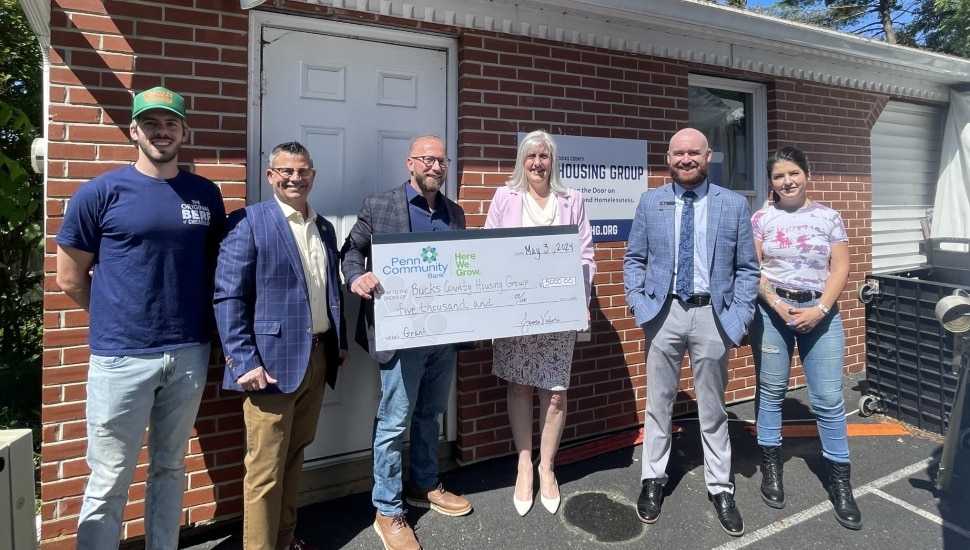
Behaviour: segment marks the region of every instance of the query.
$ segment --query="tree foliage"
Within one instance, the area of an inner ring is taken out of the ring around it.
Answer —
[[[0,0],[0,99],[27,114],[34,125],[38,127],[41,107],[41,53],[36,39],[17,0]],[[3,150],[8,151],[6,141]]]
[[[970,58],[970,0],[779,0],[772,6],[748,8],[780,18],[833,29],[883,40],[887,42],[916,47]],[[721,1],[726,4],[744,7],[745,2]]]
[[[920,0],[918,8],[911,23],[906,28],[907,34],[913,38],[914,44],[935,51],[970,58],[970,3],[966,0]]]
[[[705,0],[711,3],[718,3],[727,5],[736,8],[742,9],[746,8],[747,0]]]
[[[919,0],[781,0],[772,7],[772,13],[780,17],[861,35],[882,39],[890,43],[899,43],[898,30],[912,18],[915,7],[919,4]]]
[[[43,272],[42,180],[29,169],[30,146],[37,133],[41,115],[41,57],[39,47],[19,4],[14,0],[0,0],[0,427],[39,427],[40,361],[42,345],[42,284]]]

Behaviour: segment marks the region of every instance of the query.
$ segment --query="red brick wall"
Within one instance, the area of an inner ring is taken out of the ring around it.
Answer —
[[[42,401],[43,440],[41,474],[42,540],[46,548],[71,548],[88,468],[83,457],[86,448],[85,391],[88,351],[86,344],[87,315],[55,287],[54,239],[69,198],[83,182],[105,171],[133,161],[137,154],[128,139],[132,91],[163,85],[185,96],[192,136],[179,157],[184,167],[218,182],[230,210],[245,203],[248,16],[232,1],[194,1],[144,2],[60,0],[51,7],[51,98],[48,163],[45,322]],[[194,523],[241,512],[239,483],[243,453],[238,398],[219,396],[220,367],[211,369],[203,405],[189,446],[184,522]],[[147,454],[143,452],[125,513],[124,538],[142,536]]]
[[[674,132],[688,124],[688,73],[693,70],[765,82],[768,89],[769,150],[791,143],[807,151],[814,163],[812,197],[841,211],[851,238],[852,276],[840,303],[847,332],[846,371],[857,372],[864,368],[864,309],[854,297],[863,275],[871,269],[869,130],[888,99],[883,96],[728,70],[517,36],[465,31],[460,38],[459,124],[460,194],[470,225],[481,226],[495,187],[503,184],[513,169],[518,132],[541,128],[555,134],[637,139],[648,141],[649,187],[664,183],[667,173],[665,150]],[[645,375],[642,334],[626,310],[622,276],[622,258],[626,243],[596,244],[597,271],[592,309],[593,341],[577,344],[564,441],[642,425]],[[463,354],[459,372],[459,459],[468,463],[514,451],[506,415],[505,385],[491,374],[490,348]],[[749,345],[731,351],[728,401],[746,400],[754,397],[755,375]],[[691,409],[692,381],[689,369],[685,369],[676,411]],[[793,372],[793,383],[805,384],[800,367]]]
[[[59,0],[52,7],[51,94],[47,238],[43,399],[42,538],[46,548],[71,548],[86,475],[84,404],[88,350],[86,344],[87,315],[55,287],[54,238],[69,197],[85,180],[137,157],[126,136],[132,90],[164,85],[186,96],[192,135],[180,158],[186,167],[219,183],[230,211],[245,203],[248,17],[235,0],[147,2]],[[481,227],[494,188],[503,183],[513,167],[517,132],[541,128],[557,133],[648,140],[651,188],[664,182],[666,142],[687,121],[687,77],[689,70],[765,80],[763,76],[521,37],[508,37],[292,2],[285,6],[315,17],[382,24],[459,36],[459,193],[471,227]],[[815,197],[842,211],[851,235],[852,278],[841,303],[849,337],[847,369],[863,369],[863,311],[854,297],[862,276],[870,267],[869,129],[885,103],[886,97],[781,79],[769,80],[769,148],[791,143],[807,149],[814,161]],[[575,439],[641,425],[645,384],[642,335],[627,313],[622,284],[623,243],[601,243],[596,250],[598,269],[593,309],[593,341],[577,345],[565,439]],[[184,523],[191,524],[235,516],[241,512],[242,441],[239,397],[220,395],[221,366],[215,359],[190,445]],[[505,387],[491,373],[489,347],[461,355],[458,376],[459,460],[471,462],[512,452],[505,408]],[[732,352],[729,400],[752,398],[754,374],[748,347]],[[143,452],[126,509],[125,539],[141,537],[146,457]],[[686,369],[679,412],[687,410],[692,381]]]
[[[846,371],[859,372],[865,369],[865,307],[857,300],[857,292],[872,267],[872,239],[871,208],[872,204],[870,131],[889,100],[887,96],[779,78],[770,87],[768,99],[769,126],[768,131],[769,151],[787,145],[794,145],[808,154],[812,170],[812,197],[840,212],[848,232],[851,263],[849,281],[839,303],[846,334]],[[805,380],[799,368],[793,382],[804,386]],[[847,402],[850,411],[856,404]]]

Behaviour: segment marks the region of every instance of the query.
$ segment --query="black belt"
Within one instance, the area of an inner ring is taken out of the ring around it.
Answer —
[[[687,299],[682,299],[677,295],[673,293],[672,297],[683,302],[691,305],[700,306],[705,306],[710,305],[711,301],[711,296],[707,295],[694,294],[689,296]]]
[[[311,349],[314,349],[324,341],[324,337],[325,333],[316,333],[318,334],[313,334],[311,342]]]
[[[817,291],[803,290],[789,290],[782,288],[775,288],[776,294],[781,297],[790,300],[798,302],[806,302],[815,299],[821,298],[822,293]]]

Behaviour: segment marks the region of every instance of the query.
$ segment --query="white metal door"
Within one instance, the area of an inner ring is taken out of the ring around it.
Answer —
[[[423,134],[436,134],[448,140],[448,49],[414,45],[414,35],[399,33],[406,40],[396,41],[362,38],[354,25],[329,25],[317,29],[301,30],[267,25],[262,27],[261,75],[260,172],[265,169],[271,149],[279,143],[296,140],[308,147],[318,172],[309,198],[314,209],[335,224],[339,247],[354,223],[364,197],[402,184],[408,177],[405,162],[411,140]],[[374,416],[380,396],[379,371],[375,363],[357,344],[351,343],[351,361],[339,374],[335,391],[327,388],[315,441],[305,452],[306,463],[329,461],[352,457],[371,448]],[[352,342],[359,300],[345,292],[348,337]],[[265,201],[271,192],[262,177],[254,197]]]

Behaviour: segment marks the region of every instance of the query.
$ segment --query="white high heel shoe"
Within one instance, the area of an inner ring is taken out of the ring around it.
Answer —
[[[550,513],[554,515],[557,513],[561,503],[561,493],[559,489],[558,481],[554,479],[558,495],[554,498],[547,498],[541,494],[541,487],[540,490],[540,500],[544,508]]]
[[[515,495],[515,488],[513,488],[513,504],[515,509],[520,516],[524,516],[530,511],[533,506],[534,502],[534,497],[531,496],[531,490],[530,493],[530,498],[526,500],[522,500],[518,499]],[[518,477],[517,475],[516,486],[518,483]]]
[[[520,516],[525,516],[531,509],[534,503],[534,499],[522,500],[517,499],[513,493],[513,503],[515,508],[517,512]]]

